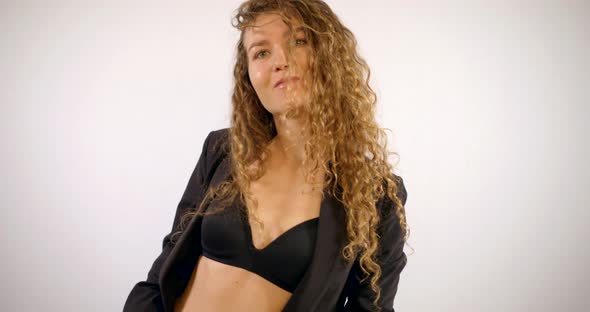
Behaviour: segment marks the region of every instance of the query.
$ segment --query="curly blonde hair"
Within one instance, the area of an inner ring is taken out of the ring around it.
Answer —
[[[279,15],[292,31],[295,19],[303,26],[306,37],[310,39],[310,56],[309,60],[311,76],[309,100],[297,112],[304,121],[309,138],[305,143],[306,161],[317,165],[306,175],[307,181],[318,170],[326,171],[324,184],[330,193],[341,201],[346,211],[346,227],[348,243],[341,252],[346,262],[358,259],[366,280],[370,276],[370,285],[375,295],[373,302],[377,311],[381,291],[377,283],[381,275],[381,268],[376,259],[379,248],[379,236],[376,230],[381,218],[376,202],[386,194],[393,203],[406,244],[410,232],[406,221],[404,205],[398,195],[398,181],[388,160],[389,155],[399,156],[394,152],[388,152],[385,128],[380,128],[375,121],[376,94],[369,85],[370,70],[366,62],[357,52],[357,42],[351,31],[343,25],[327,4],[320,0],[249,0],[240,5],[231,24],[242,32],[236,48],[237,53],[234,69],[234,84],[229,142],[231,178],[214,187],[210,187],[199,205],[182,215],[177,236],[182,232],[189,221],[196,216],[218,213],[238,196],[243,203],[253,195],[248,192],[250,183],[261,177],[265,169],[263,160],[268,154],[268,145],[277,133],[272,114],[264,108],[249,79],[247,51],[244,46],[244,31],[253,25],[258,15],[271,13]],[[208,200],[214,198],[221,203],[214,211],[204,212],[203,208]]]

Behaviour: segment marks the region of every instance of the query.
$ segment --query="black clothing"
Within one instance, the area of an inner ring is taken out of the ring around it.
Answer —
[[[202,256],[230,265],[242,268],[257,274],[289,292],[293,292],[304,274],[312,258],[315,245],[319,217],[304,221],[289,229],[262,249],[258,249],[253,245],[251,228],[243,206],[236,204],[240,202],[237,198],[232,205],[225,208],[219,213],[203,216],[201,230]]]
[[[229,128],[211,131],[205,140],[201,154],[178,206],[170,234],[164,237],[160,254],[153,263],[145,281],[138,282],[131,291],[124,306],[123,312],[172,312],[177,298],[182,295],[189,281],[198,259],[202,253],[201,242],[202,217],[193,218],[175,243],[171,242],[172,233],[177,231],[180,217],[187,209],[197,207],[201,202],[208,187],[217,185],[230,177]],[[317,232],[317,237],[311,262],[282,312],[367,311],[373,311],[372,302],[374,297],[369,278],[361,282],[364,276],[358,258],[351,262],[344,261],[340,251],[347,243],[345,207],[337,197],[324,190],[324,197],[321,203]],[[379,304],[382,312],[395,312],[393,306],[401,272],[407,263],[407,259],[403,249],[404,244],[402,231],[395,210],[395,205],[389,197],[384,196],[375,203],[381,217],[377,230],[380,239],[377,260],[381,267],[382,273],[377,285],[381,288],[381,297]],[[405,205],[407,194],[402,177],[392,174],[398,185],[397,196]]]

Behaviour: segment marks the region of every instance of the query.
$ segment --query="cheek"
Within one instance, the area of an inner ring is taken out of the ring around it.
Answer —
[[[304,70],[308,69],[309,65],[310,65],[308,62],[308,53],[305,51],[300,51],[296,54],[297,62],[298,64],[301,69]]]
[[[253,86],[257,92],[259,92],[268,85],[269,77],[270,77],[268,73],[263,69],[259,67],[254,66],[249,69],[249,74],[250,80]]]
[[[257,82],[257,84],[259,84],[264,80],[263,73],[259,70],[255,70],[251,72],[251,78],[252,80]]]

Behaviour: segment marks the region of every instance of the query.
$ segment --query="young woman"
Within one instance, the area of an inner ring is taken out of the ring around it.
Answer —
[[[237,11],[235,26],[242,32],[237,46],[231,127],[210,132],[205,141],[201,155],[178,207],[171,232],[164,239],[162,252],[153,264],[146,280],[134,285],[123,311],[253,311],[266,312],[289,311],[392,311],[400,275],[407,262],[403,248],[408,236],[404,205],[407,197],[402,178],[394,174],[388,159],[385,131],[376,124],[374,116],[376,97],[368,83],[370,71],[366,63],[358,54],[355,38],[325,3],[319,0],[251,0],[242,4]]]

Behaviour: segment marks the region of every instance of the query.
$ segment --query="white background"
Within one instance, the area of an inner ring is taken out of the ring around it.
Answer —
[[[403,272],[395,305],[397,311],[586,311],[590,305],[589,164],[588,130],[590,77],[590,3],[586,1],[332,1],[328,3],[358,39],[361,53],[372,68],[372,84],[379,95],[379,124],[392,130],[390,147],[401,155],[397,169],[408,189],[407,215],[411,230],[408,264]],[[209,131],[228,126],[234,50],[238,34],[229,22],[240,1],[5,1],[0,1],[0,226],[1,267],[0,299],[3,311],[120,311],[132,286],[144,278],[159,253],[163,236],[170,231],[174,212]]]

